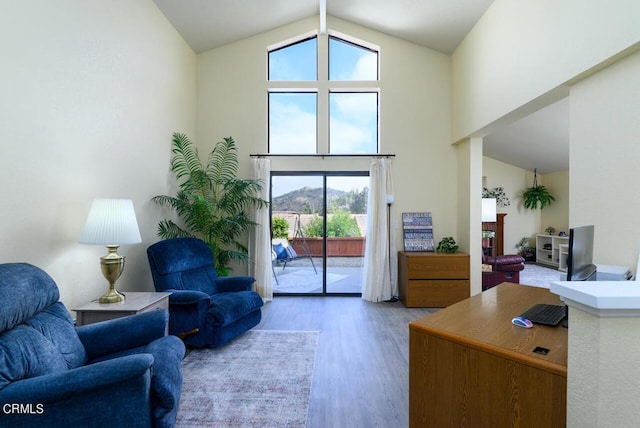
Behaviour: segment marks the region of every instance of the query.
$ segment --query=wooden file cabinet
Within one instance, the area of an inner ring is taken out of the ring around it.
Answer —
[[[470,294],[470,274],[469,255],[464,253],[449,254],[445,253],[421,252],[408,252],[400,251],[398,255],[398,263],[399,299],[407,307],[444,307],[468,298]]]

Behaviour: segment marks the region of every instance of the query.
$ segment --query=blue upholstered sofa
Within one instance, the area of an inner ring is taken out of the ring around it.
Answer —
[[[169,313],[165,310],[159,310],[75,328],[69,313],[59,299],[59,291],[53,279],[41,269],[26,263],[0,264],[0,427],[170,427],[175,424],[182,384],[180,364],[185,352],[184,344],[175,336],[164,336]]]
[[[263,302],[259,294],[252,290],[255,279],[249,276],[218,277],[214,265],[214,260],[211,250],[204,241],[194,238],[176,238],[157,242],[146,250],[156,291],[172,292],[169,301],[170,318],[169,327],[170,333],[183,338],[186,344],[195,347],[215,347],[223,345],[252,328],[260,322]]]

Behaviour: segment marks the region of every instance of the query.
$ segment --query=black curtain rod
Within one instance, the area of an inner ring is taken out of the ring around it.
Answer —
[[[267,157],[304,157],[321,158],[323,159],[327,157],[331,158],[344,157],[358,157],[381,158],[392,158],[396,156],[395,154],[250,154],[250,157],[266,158]]]

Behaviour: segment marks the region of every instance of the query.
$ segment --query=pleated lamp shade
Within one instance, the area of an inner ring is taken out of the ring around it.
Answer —
[[[122,199],[95,199],[92,204],[80,241],[80,243],[86,244],[103,245],[121,245],[136,244],[141,242],[141,238],[132,200]]]

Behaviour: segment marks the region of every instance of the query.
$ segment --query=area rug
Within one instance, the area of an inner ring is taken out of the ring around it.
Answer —
[[[261,427],[305,427],[306,423],[319,331],[290,331],[252,330],[219,349],[192,350],[182,362],[183,386],[176,426],[180,428],[195,427],[223,427],[228,428]]]

